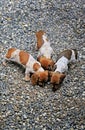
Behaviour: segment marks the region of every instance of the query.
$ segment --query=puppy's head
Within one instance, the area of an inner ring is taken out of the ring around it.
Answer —
[[[17,48],[12,48],[8,49],[8,50],[5,57],[8,59],[11,58],[11,57],[13,53],[16,49]]]
[[[41,63],[41,66],[46,70],[50,70],[50,72],[53,68],[54,64],[55,64],[53,60],[45,57],[44,56],[40,56],[40,58],[39,56],[37,60]]]
[[[42,36],[46,33],[42,30],[38,30],[40,31],[36,32],[36,36],[37,40],[36,49],[39,50],[43,44],[44,43],[43,40]]]
[[[34,73],[31,77],[31,81],[32,85],[38,85],[42,87],[44,87],[45,84],[48,80],[48,71],[43,71],[45,72],[38,72]]]
[[[52,90],[55,91],[62,86],[61,85],[61,84],[66,76],[67,75],[57,72],[53,72],[51,78],[50,82],[52,82],[50,83],[54,85],[53,86]]]

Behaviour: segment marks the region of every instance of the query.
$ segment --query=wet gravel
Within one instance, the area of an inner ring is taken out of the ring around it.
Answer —
[[[46,0],[33,0],[35,1],[27,0],[0,0],[0,60],[0,118],[0,130],[59,130],[85,130],[85,1],[83,0]],[[78,51],[78,61],[75,63],[70,65],[70,68],[64,81],[61,88],[57,92],[52,92],[52,85],[47,85],[43,88],[36,86],[32,86],[31,83],[23,81],[24,73],[24,69],[20,66],[13,63],[8,63],[5,68],[2,64],[4,55],[9,47],[15,47],[29,51],[36,59],[37,53],[35,49],[36,40],[35,36],[35,32],[41,29],[45,30],[55,52],[55,54],[53,57],[55,61],[58,53],[64,49],[72,48],[76,48]]]

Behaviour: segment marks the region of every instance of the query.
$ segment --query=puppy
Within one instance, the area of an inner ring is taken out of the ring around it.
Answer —
[[[61,86],[61,84],[66,76],[65,74],[62,74],[68,70],[68,64],[71,62],[73,62],[77,60],[77,50],[75,49],[71,50],[65,50],[59,54],[57,61],[55,64],[56,68],[54,72],[52,73],[50,82],[52,82],[50,83],[54,85],[53,86],[52,90],[55,91]]]
[[[48,71],[44,71],[42,72],[35,72],[31,77],[31,82],[33,86],[36,85],[40,85],[38,86],[44,87],[46,82],[49,80],[49,72]]]
[[[68,50],[65,50],[59,54],[57,61],[55,64],[56,67],[55,72],[58,72],[62,73],[67,71],[68,69],[68,64],[71,62],[75,62],[77,59],[77,50],[75,49],[70,50],[72,49],[70,49],[66,49]]]
[[[54,62],[52,59],[46,58],[45,56],[41,56],[36,59],[42,64],[40,65],[46,70],[52,71],[53,68],[55,63]]]
[[[45,32],[41,30],[36,33],[37,43],[37,49],[39,49],[38,56],[38,60],[41,64],[44,69],[52,70],[52,69],[54,62],[51,57],[52,57],[53,52],[54,54],[52,47],[50,46],[50,42],[49,42]]]
[[[44,70],[41,66],[41,64],[36,60],[32,57],[32,55],[22,50],[20,50],[15,48],[12,48],[8,49],[8,50],[5,56],[5,62],[4,60],[3,64],[6,65],[6,59],[8,61],[12,61],[22,65],[22,66],[26,68],[25,75],[25,79],[24,77],[25,81],[29,81],[30,79],[30,73],[35,73],[33,72],[39,71],[43,72]]]

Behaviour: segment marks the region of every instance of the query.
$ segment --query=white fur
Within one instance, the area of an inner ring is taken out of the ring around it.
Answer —
[[[56,64],[57,68],[55,71],[56,73],[57,71],[61,73],[67,71],[68,69],[68,65],[67,65],[68,63],[68,59],[65,57],[63,56],[56,62],[55,66]]]
[[[41,66],[38,70],[38,72],[43,72],[44,70]]]
[[[53,52],[53,50],[51,46],[50,47],[50,43],[47,39],[47,36],[45,35],[43,35],[43,38],[42,36],[44,43],[39,50],[38,56],[45,56],[47,58],[51,58],[51,56]]]
[[[71,62],[76,61],[75,57],[75,53],[74,50],[70,50],[72,51],[71,59],[69,60],[64,56],[61,57],[55,64],[57,67],[55,71],[56,73],[58,71],[62,73],[68,70],[68,63]]]

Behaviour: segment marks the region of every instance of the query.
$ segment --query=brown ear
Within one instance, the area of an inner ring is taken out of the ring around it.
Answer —
[[[31,77],[31,81],[32,85],[37,85],[38,81],[38,75],[34,73]]]
[[[36,71],[40,68],[40,64],[36,62],[35,64],[34,62],[33,69],[35,71]]]
[[[40,80],[46,82],[47,82],[48,78],[48,71],[45,71],[41,73],[40,76]]]
[[[60,78],[60,82],[61,84],[66,76],[65,74],[61,74]]]

